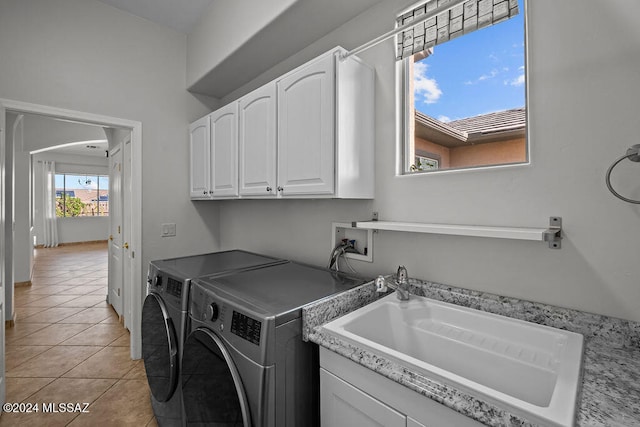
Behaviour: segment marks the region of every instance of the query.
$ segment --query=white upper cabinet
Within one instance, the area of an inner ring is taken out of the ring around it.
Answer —
[[[338,57],[345,52],[343,48],[336,48],[216,111],[210,114],[209,168],[201,158],[206,147],[198,145],[198,150],[194,149],[194,127],[199,121],[192,125],[192,181],[191,198],[202,198],[205,191],[209,194],[203,198],[337,198],[369,199],[374,197],[374,71],[354,56],[344,60]],[[200,188],[204,178],[208,188]]]
[[[210,144],[210,121],[208,115],[191,124],[189,129],[190,135],[190,194],[191,198],[198,199],[209,198]]]
[[[276,174],[276,86],[275,81],[261,87],[240,99],[239,104],[239,178],[240,183],[239,194],[243,196],[255,196],[276,197],[277,193]]]
[[[234,102],[214,112],[210,115],[211,136],[211,158],[210,162],[211,166],[210,177],[210,194],[213,198],[224,197],[233,197],[238,195],[238,141],[237,137],[238,127],[238,104]]]
[[[333,55],[329,55],[289,74],[278,83],[278,191],[284,196],[297,195],[334,194],[335,132],[335,68]]]

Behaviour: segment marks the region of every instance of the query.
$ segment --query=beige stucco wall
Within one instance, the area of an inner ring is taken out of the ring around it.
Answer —
[[[526,143],[525,138],[518,138],[518,139],[488,143],[452,148],[450,151],[450,166],[454,168],[489,165],[495,165],[526,162]]]

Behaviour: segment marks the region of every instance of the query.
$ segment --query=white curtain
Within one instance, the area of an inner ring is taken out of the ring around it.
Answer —
[[[57,226],[56,205],[55,182],[55,162],[51,161],[42,161],[43,173],[43,215],[44,247],[54,247],[58,246],[58,235]]]

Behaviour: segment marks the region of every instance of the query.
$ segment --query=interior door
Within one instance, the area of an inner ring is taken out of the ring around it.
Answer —
[[[127,329],[131,330],[132,309],[131,298],[127,298],[128,292],[136,281],[133,275],[134,250],[130,247],[132,239],[132,195],[132,156],[131,135],[123,141],[123,163],[122,179],[123,221],[124,227],[123,234],[124,238],[123,267],[123,288],[124,292],[122,294],[124,310],[124,325]]]
[[[0,319],[5,319],[5,311],[4,302],[5,294],[4,271],[5,247],[5,237],[4,233],[5,221],[5,208],[4,204],[5,190],[5,181],[1,178],[5,176],[4,166],[5,164],[5,151],[6,121],[5,116],[6,112],[4,107],[0,102]],[[6,397],[5,366],[5,329],[3,324],[0,328],[0,404],[4,404]]]
[[[109,152],[109,157],[110,161],[109,194],[109,209],[110,225],[109,248],[109,268],[108,287],[109,291],[108,298],[109,302],[121,317],[123,313],[122,309],[123,293],[123,241],[122,194],[122,145],[120,144]]]

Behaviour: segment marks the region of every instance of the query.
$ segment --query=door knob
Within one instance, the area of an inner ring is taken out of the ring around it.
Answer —
[[[113,241],[113,235],[110,235],[109,238],[110,241]]]
[[[127,249],[129,248],[129,245],[126,241],[123,245],[124,248]]]

